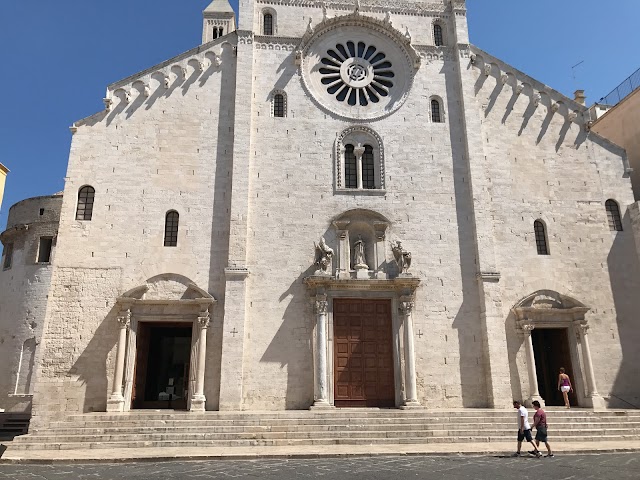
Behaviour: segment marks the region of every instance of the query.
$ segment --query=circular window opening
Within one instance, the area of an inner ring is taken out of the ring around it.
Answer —
[[[368,45],[361,41],[356,43],[349,40],[346,44],[338,43],[334,47],[327,50],[326,55],[321,59],[322,67],[318,70],[322,77],[321,81],[326,87],[327,92],[340,102],[346,102],[352,106],[359,105],[363,106],[380,102],[381,97],[388,97],[394,84],[392,80],[395,76],[392,63],[375,45]]]

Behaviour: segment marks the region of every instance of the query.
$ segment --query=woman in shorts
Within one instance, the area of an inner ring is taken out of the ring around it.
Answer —
[[[570,404],[568,394],[569,392],[573,391],[570,378],[565,372],[565,368],[560,368],[560,371],[558,379],[558,389],[562,392],[566,408],[570,408]]]

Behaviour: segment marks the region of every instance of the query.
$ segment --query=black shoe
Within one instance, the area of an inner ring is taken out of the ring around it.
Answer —
[[[550,457],[554,457],[554,454],[553,453],[545,455],[545,458]]]

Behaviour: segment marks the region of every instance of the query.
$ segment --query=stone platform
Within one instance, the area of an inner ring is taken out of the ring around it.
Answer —
[[[114,461],[150,458],[157,459],[182,458],[242,458],[353,455],[496,453],[513,452],[515,447],[516,411],[473,409],[449,410],[344,410],[246,413],[141,411],[119,414],[99,413],[67,416],[51,424],[48,428],[19,437],[9,444],[2,461]],[[548,413],[550,441],[555,450],[567,452],[614,451],[640,450],[640,410],[595,411],[575,409],[569,410],[549,408]]]

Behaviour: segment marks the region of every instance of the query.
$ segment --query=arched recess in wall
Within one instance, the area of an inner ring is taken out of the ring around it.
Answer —
[[[383,140],[371,127],[358,125],[347,128],[337,137],[335,152],[335,190],[362,191],[385,190],[385,160]]]

